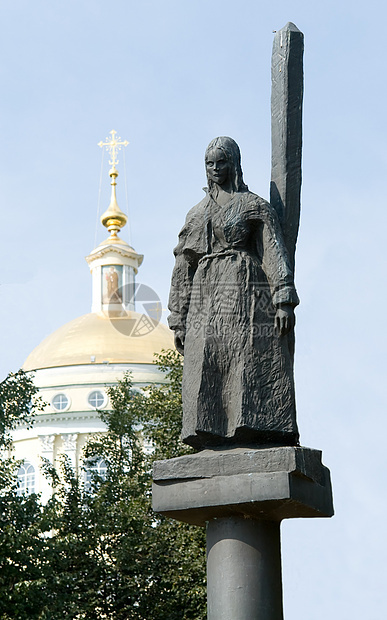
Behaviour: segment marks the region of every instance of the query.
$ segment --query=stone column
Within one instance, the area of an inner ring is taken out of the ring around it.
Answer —
[[[53,466],[54,462],[54,451],[55,433],[50,435],[39,435],[39,438],[41,446],[41,450],[42,456],[48,460]]]
[[[208,620],[283,620],[281,565],[280,538],[280,523],[233,517],[210,520],[207,525],[207,582]]]
[[[63,450],[65,454],[69,457],[71,464],[74,470],[76,469],[76,459],[77,441],[78,433],[74,433],[72,434],[63,434],[61,435],[63,443]]]
[[[40,444],[41,448],[41,453],[42,457],[48,460],[52,466],[54,463],[54,454],[55,434],[49,434],[47,435],[39,435]],[[41,500],[44,505],[50,497],[52,493],[52,488],[50,483],[45,477],[40,474],[38,479],[39,481],[39,491],[41,494]]]

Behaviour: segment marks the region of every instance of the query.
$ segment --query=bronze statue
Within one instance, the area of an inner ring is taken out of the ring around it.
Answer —
[[[175,251],[176,262],[172,277],[169,305],[170,312],[169,325],[174,332],[176,349],[184,356],[182,441],[196,448],[219,445],[262,445],[266,444],[297,445],[299,436],[296,421],[292,347],[294,322],[294,308],[299,302],[294,285],[293,271],[276,211],[269,203],[250,191],[243,180],[239,147],[230,137],[219,137],[210,142],[205,155],[205,164],[208,182],[205,198],[189,211]]]

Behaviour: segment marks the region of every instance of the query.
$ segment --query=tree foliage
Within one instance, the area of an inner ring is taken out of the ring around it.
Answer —
[[[153,459],[177,456],[191,450],[180,442],[181,410],[181,357],[171,351],[158,356],[158,367],[165,373],[166,383],[150,386],[143,395],[133,390],[130,376],[126,374],[116,387],[108,388],[112,410],[99,413],[107,427],[107,432],[92,436],[85,448],[85,469],[102,458],[107,472],[102,476],[92,469],[91,483],[85,484],[84,472],[77,476],[67,459],[63,459],[60,475],[46,462],[45,469],[53,487],[53,495],[47,505],[41,506],[37,496],[18,497],[13,486],[4,497],[7,515],[3,524],[9,533],[5,543],[0,546],[0,568],[8,567],[0,581],[0,619],[40,619],[185,620],[199,620],[206,617],[205,605],[205,539],[203,530],[167,519],[154,513],[151,508],[151,468]],[[153,451],[144,450],[144,440],[152,443]]]
[[[11,431],[16,429],[20,424],[24,424],[28,429],[32,427],[35,412],[42,409],[43,403],[41,399],[38,395],[38,390],[34,384],[31,375],[27,375],[24,371],[20,370],[16,373],[9,373],[7,377],[0,383],[0,449],[10,448],[12,443],[11,436]]]
[[[10,454],[11,442],[11,432],[21,424],[32,427],[35,413],[41,409],[43,404],[37,393],[32,377],[20,371],[9,375],[0,384],[0,557],[0,619],[39,617],[33,614],[39,610],[40,590],[38,585],[45,560],[43,551],[46,547],[45,537],[48,531],[39,499],[36,495],[19,496],[16,475],[20,463]]]

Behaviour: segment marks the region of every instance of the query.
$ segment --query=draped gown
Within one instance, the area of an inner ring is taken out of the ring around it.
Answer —
[[[175,249],[176,262],[172,277],[169,305],[169,326],[184,337],[183,402],[182,440],[196,448],[218,445],[263,445],[268,444],[295,445],[298,441],[293,373],[292,334],[280,336],[275,330],[274,319],[277,307],[283,304],[298,305],[293,275],[276,213],[267,201],[248,191],[235,193],[225,206],[220,206],[208,195],[189,212]]]

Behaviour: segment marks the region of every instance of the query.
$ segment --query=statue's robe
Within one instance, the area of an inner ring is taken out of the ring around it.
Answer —
[[[208,195],[188,213],[175,250],[176,262],[172,278],[169,305],[170,311],[169,326],[184,338],[183,401],[182,441],[197,448],[213,445],[278,443],[292,446],[299,442],[296,420],[291,341],[287,335],[281,337],[275,329],[274,320],[276,309],[282,304],[298,305],[293,275],[276,213],[269,203],[251,192],[235,193],[226,206],[220,206]]]

